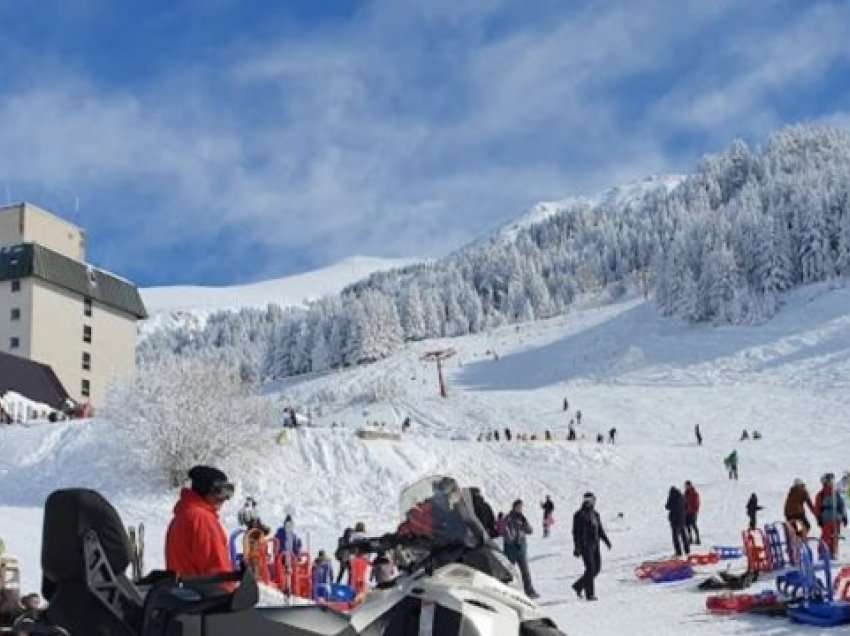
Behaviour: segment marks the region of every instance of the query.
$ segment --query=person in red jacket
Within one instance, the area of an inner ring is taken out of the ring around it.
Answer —
[[[692,482],[688,480],[685,484],[686,514],[686,529],[690,543],[700,545],[700,537],[697,525],[697,518],[700,506],[700,498],[699,494],[693,486]]]
[[[234,488],[222,471],[208,466],[195,466],[188,473],[192,487],[182,489],[179,500],[174,508],[174,516],[168,528],[165,545],[166,568],[182,577],[208,576],[232,571],[233,567],[229,559],[226,534],[219,521],[218,514],[223,504],[233,496]]]

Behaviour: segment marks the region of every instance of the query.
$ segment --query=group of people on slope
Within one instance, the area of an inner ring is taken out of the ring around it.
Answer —
[[[700,496],[689,479],[684,485],[684,493],[674,486],[670,488],[665,508],[668,512],[668,519],[671,529],[674,551],[677,557],[690,554],[690,547],[701,543],[697,521],[701,503]]]

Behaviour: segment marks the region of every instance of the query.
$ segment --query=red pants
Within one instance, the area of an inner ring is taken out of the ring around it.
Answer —
[[[831,559],[837,559],[838,555],[838,532],[836,532],[836,525],[833,521],[824,525],[821,529],[821,539],[827,546],[830,552]]]

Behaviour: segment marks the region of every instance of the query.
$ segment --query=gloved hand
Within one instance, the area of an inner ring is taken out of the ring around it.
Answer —
[[[580,553],[578,549],[574,549],[573,553],[574,557],[580,557]]]
[[[609,550],[613,549],[612,548],[612,543],[611,545],[610,541],[607,541],[605,542],[608,549]]]

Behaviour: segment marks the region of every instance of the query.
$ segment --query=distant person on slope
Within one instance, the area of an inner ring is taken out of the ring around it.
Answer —
[[[749,440],[749,435],[747,430],[745,429],[744,429],[741,436],[740,441],[744,441]]]
[[[793,483],[787,494],[784,507],[785,520],[792,524],[798,524],[798,527],[802,527],[806,536],[810,530],[811,526],[806,515],[806,506],[817,519],[817,514],[805,484],[802,479],[797,478]]]
[[[610,551],[611,545],[602,525],[600,516],[595,509],[595,497],[592,492],[587,492],[583,497],[582,505],[574,515],[573,526],[574,556],[582,558],[585,569],[581,577],[572,584],[573,589],[580,598],[584,595],[587,601],[596,601],[594,581],[601,569],[600,540],[605,543]]]
[[[509,561],[519,568],[525,593],[530,598],[534,599],[539,597],[533,586],[527,560],[527,546],[526,535],[532,534],[532,528],[523,514],[523,503],[520,499],[513,503],[511,510],[505,518],[504,529],[504,552]]]
[[[509,428],[505,428],[504,431],[504,436],[506,441],[510,442],[512,438],[511,432]]]
[[[733,450],[731,454],[724,459],[724,465],[728,472],[730,480],[738,480],[738,458],[737,451]]]
[[[616,440],[617,430],[616,428],[611,428],[609,431],[609,443],[614,444],[615,444]]]
[[[702,437],[700,429],[699,424],[696,424],[694,430],[695,435],[698,446],[701,446],[703,441],[703,437]]]
[[[554,517],[553,515],[555,507],[549,495],[546,494],[545,501],[540,504],[543,511],[543,538],[549,537],[550,529],[554,522]]]
[[[848,526],[848,518],[844,500],[840,493],[835,488],[835,477],[833,473],[827,473],[821,478],[822,488],[816,495],[814,507],[816,517],[821,530],[821,538],[829,548],[832,558],[837,558],[838,552],[838,543],[841,525]]]
[[[563,411],[566,412],[569,410],[569,403],[567,398],[565,397],[563,401]]]
[[[222,471],[210,466],[195,466],[188,473],[191,487],[182,489],[179,500],[174,509],[174,515],[168,527],[165,543],[166,568],[181,577],[191,577],[206,576],[229,572],[233,569],[229,558],[226,533],[220,523],[218,514],[223,504],[233,496],[234,488]]]
[[[684,496],[675,486],[671,486],[665,507],[668,512],[668,518],[671,528],[674,550],[677,557],[690,554],[690,547],[686,530],[686,502]]]
[[[576,413],[576,422],[577,426],[581,426],[582,414],[581,410],[577,410]]]
[[[763,507],[759,505],[756,493],[752,493],[746,505],[746,509],[749,521],[749,529],[754,531],[757,527],[757,512],[763,509]]]
[[[701,541],[697,524],[697,520],[701,502],[699,494],[690,480],[685,482],[685,489],[684,493],[686,502],[686,529],[689,542],[694,545],[700,545]]]

